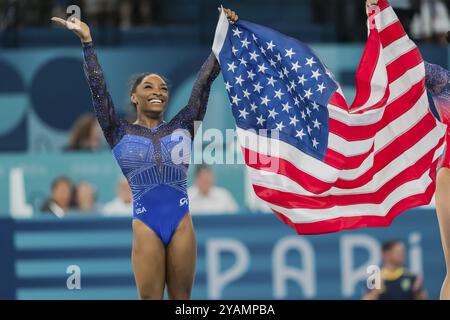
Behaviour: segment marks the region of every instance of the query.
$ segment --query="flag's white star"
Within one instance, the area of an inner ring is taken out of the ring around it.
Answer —
[[[241,110],[239,110],[240,115],[239,113],[239,117],[241,117],[245,119],[246,119],[247,115],[249,114],[246,110],[245,108]]]
[[[307,80],[305,77],[305,75],[303,75],[300,77],[299,75],[298,80],[299,78],[298,83],[299,85],[300,83],[303,87],[304,85]]]
[[[265,56],[266,52],[266,51],[261,45],[260,50]]]
[[[296,136],[294,137],[297,137],[301,139],[301,141],[303,137],[307,135],[305,134],[303,129],[299,130],[301,131],[296,130]]]
[[[270,43],[268,42],[266,42],[267,46],[267,50],[269,50],[273,51],[273,48],[277,46],[273,44],[273,41],[270,41]]]
[[[253,82],[253,78],[257,75],[255,74],[254,74],[252,70],[250,70],[248,71],[247,72],[249,80],[250,78]]]
[[[255,35],[256,34],[252,33],[253,40],[256,42],[258,39]]]
[[[309,99],[310,99],[310,98],[313,94],[311,91],[311,89],[307,89],[309,90],[304,90],[305,94],[304,98]]]
[[[267,94],[265,97],[260,97],[261,101],[262,100],[261,104],[263,104],[267,106],[268,106],[268,103],[272,100],[268,99],[268,98]]]
[[[232,104],[235,104],[237,106],[241,100],[238,96],[237,93],[236,95],[231,97],[232,99]]]
[[[226,89],[229,93],[231,91],[229,90],[233,87],[228,83],[230,82],[227,82],[225,83]]]
[[[278,73],[280,78],[283,79],[284,79],[284,76],[283,71],[279,71]]]
[[[264,126],[264,121],[265,123],[266,119],[265,120],[261,114],[260,117],[255,118],[257,119],[257,124],[259,125]]]
[[[257,108],[258,108],[256,104],[253,102],[249,105],[251,106],[251,111],[256,112]]]
[[[292,63],[292,67],[291,70],[295,70],[296,73],[298,69],[302,67],[300,66],[298,61],[294,62],[296,63]]]
[[[258,61],[257,60],[257,56],[258,57],[260,56],[255,52],[257,51],[252,51],[254,52],[250,53],[250,60]]]
[[[319,106],[320,108],[319,103],[318,105],[314,100],[313,104],[312,102],[313,110],[319,111]]]
[[[237,50],[233,45],[232,47],[232,51],[235,56],[238,54],[236,53],[240,50]]]
[[[254,92],[256,92],[261,93],[261,89],[263,89],[263,88],[260,84],[260,82],[256,83],[258,84],[253,84],[254,88]]]
[[[317,138],[313,138],[312,143],[313,143],[313,147],[317,149],[317,147],[319,144],[319,142],[315,139]]]
[[[279,90],[277,90],[276,89],[274,98],[278,98],[278,99],[282,100],[282,97],[284,94],[281,90],[280,88]]]
[[[269,62],[272,67],[276,67],[276,62],[271,58],[270,57]]]
[[[243,57],[239,59],[240,63],[240,64],[244,64],[245,68],[247,66],[247,62],[244,57]]]
[[[313,78],[317,81],[320,76],[322,76],[322,74],[320,74],[320,70],[318,68],[316,71],[312,71],[312,74],[311,78]]]
[[[292,90],[295,90],[297,86],[295,82],[295,80],[293,80],[290,82],[290,86]]]
[[[274,87],[275,83],[276,81],[277,83],[277,80],[273,78],[273,77],[272,75],[269,79],[268,77],[268,85],[270,85]]]
[[[306,116],[307,117],[304,111],[301,111],[301,116],[303,120],[306,120]]]
[[[286,48],[285,50],[286,52],[285,57],[289,57],[291,59],[293,55],[297,54],[293,51],[292,47],[291,49],[287,50]]]
[[[307,130],[309,135],[311,135],[312,129],[308,124],[307,126]]]
[[[313,122],[314,129],[315,128],[316,128],[320,130],[321,123],[317,120],[319,119],[315,119]]]
[[[240,31],[237,27],[231,31],[233,31],[233,36],[238,36],[236,37],[240,38],[240,35],[244,32]]]
[[[245,98],[249,99],[250,95],[251,95],[249,91],[248,93],[248,91],[246,88],[243,92]]]
[[[308,116],[310,116],[312,112],[307,106],[306,111]]]
[[[264,63],[260,64],[262,65],[258,65],[258,72],[260,72],[264,74],[265,74],[265,72],[268,68],[266,67]]]
[[[234,73],[236,68],[238,67],[233,63],[235,62],[230,63],[232,64],[227,64],[228,66],[228,70],[226,71],[232,71]]]
[[[311,67],[316,63],[314,59],[314,57],[313,57],[309,59],[307,57],[306,61],[307,59],[306,65],[310,66]]]
[[[282,110],[288,113],[289,113],[289,110],[293,108],[289,105],[288,101],[287,103],[283,104],[282,103],[283,108]]]
[[[275,56],[279,62],[280,61],[282,60],[282,57],[280,53],[279,53]]]
[[[294,104],[295,106],[299,106],[300,103],[297,97],[294,97]]]
[[[275,119],[278,114],[275,109],[274,107],[272,110],[269,110],[269,116],[267,117],[272,117],[275,121]]]
[[[283,72],[285,76],[288,76],[289,74],[289,72],[287,68],[285,67],[283,67]]]
[[[295,127],[299,121],[296,117],[296,115],[293,116],[295,117],[289,117],[290,121],[290,122],[289,124],[294,126]]]
[[[283,127],[284,129],[285,127],[283,123],[283,121],[279,122],[281,123],[276,123],[276,130],[281,131],[282,131]]]
[[[320,84],[319,83],[317,91],[321,93],[322,95],[323,93],[323,92],[326,88],[324,85],[324,83]]]
[[[244,81],[245,80],[243,80],[241,75],[238,76],[240,77],[235,77],[236,83],[240,85],[241,87],[242,85]]]
[[[241,40],[242,46],[242,47],[246,47],[244,48],[248,49],[248,46],[250,43],[247,39],[246,37],[244,40]]]

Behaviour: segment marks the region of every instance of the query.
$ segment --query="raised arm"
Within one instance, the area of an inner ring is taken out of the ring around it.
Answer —
[[[197,76],[197,78],[193,87],[190,98],[186,107],[185,107],[176,115],[172,121],[183,128],[189,130],[193,136],[194,124],[195,121],[202,121],[206,112],[210,91],[213,82],[217,77],[220,72],[220,66],[214,54],[211,52],[209,56],[202,66]],[[233,11],[229,9],[224,9],[224,11],[231,23],[237,22],[238,18],[237,14]]]
[[[116,116],[113,103],[110,95],[107,89],[102,70],[97,57],[90,32],[89,27],[83,22],[74,18],[70,22],[62,19],[53,17],[52,20],[58,24],[71,30],[80,38],[83,46],[83,66],[85,74],[91,93],[95,113],[107,141],[112,148],[120,139],[120,133],[121,121]]]

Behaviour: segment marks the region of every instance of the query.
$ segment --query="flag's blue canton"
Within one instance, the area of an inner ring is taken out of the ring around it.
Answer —
[[[279,139],[318,159],[323,160],[328,146],[328,130],[329,126],[327,105],[332,95],[337,89],[337,85],[332,75],[309,48],[296,40],[264,27],[244,21],[240,21],[230,27],[222,49],[219,56],[226,89],[229,95],[233,113],[238,127],[245,129],[261,130],[259,129],[278,130]]]

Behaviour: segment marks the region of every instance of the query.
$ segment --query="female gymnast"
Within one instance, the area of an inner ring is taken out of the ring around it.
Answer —
[[[450,150],[449,146],[450,140],[450,72],[442,67],[425,62],[426,78],[426,87],[430,92],[442,122],[449,126],[447,130],[447,145],[437,176],[437,182],[435,198],[436,202],[436,208],[439,224],[442,244],[445,257],[447,274],[442,286],[440,298],[444,300],[450,300],[450,207]],[[378,4],[378,0],[366,0],[366,6],[368,10],[372,6]]]
[[[52,21],[73,31],[81,39],[84,56],[84,70],[91,92],[96,116],[115,157],[133,192],[133,238],[132,261],[135,279],[141,299],[163,299],[166,284],[169,299],[190,299],[195,272],[196,256],[196,241],[193,225],[189,212],[188,197],[186,191],[186,179],[191,145],[194,135],[194,121],[201,121],[205,114],[211,85],[220,72],[220,67],[212,52],[201,68],[193,88],[188,104],[169,123],[163,120],[169,97],[169,91],[166,82],[161,76],[151,73],[143,74],[136,79],[131,89],[130,98],[137,112],[137,121],[132,124],[116,116],[112,100],[107,90],[101,67],[98,61],[88,25],[75,18],[68,21],[53,16]],[[234,23],[239,18],[234,11],[224,9],[230,22]]]

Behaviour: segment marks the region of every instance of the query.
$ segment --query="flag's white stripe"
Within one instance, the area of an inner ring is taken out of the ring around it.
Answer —
[[[417,47],[416,46],[412,40],[410,39],[408,35],[404,35],[403,37],[398,39],[390,44],[385,48],[384,48],[382,53],[386,65],[388,65],[394,61],[399,57],[413,49]]]
[[[332,167],[317,159],[282,141],[260,136],[253,132],[244,130],[237,128],[238,137],[242,146],[248,149],[263,155],[269,155],[275,158],[280,158],[290,162],[300,170],[324,182],[330,183],[334,183],[339,179],[350,181],[357,179],[370,169],[373,165],[373,153],[365,160],[359,168],[347,170],[340,170]],[[445,126],[438,125],[416,144],[407,151],[408,156],[416,160],[420,159],[419,155],[424,154],[438,144],[439,139],[445,134]],[[396,164],[401,168],[403,168],[401,160]],[[376,141],[376,146],[379,144]]]
[[[340,108],[331,104],[328,105],[329,116],[334,119],[340,122],[350,126],[359,126],[370,125],[376,123],[382,119],[384,113],[384,109],[378,109],[370,110],[362,114],[349,114],[348,111]]]
[[[212,50],[216,57],[219,63],[220,63],[220,57],[219,59],[220,51],[221,51],[228,32],[229,24],[228,20],[222,8],[218,23],[216,28],[214,41],[213,43]]]
[[[373,176],[373,179],[366,184],[360,187],[351,189],[345,189],[334,187],[331,188],[327,191],[319,194],[315,194],[306,190],[303,186],[294,181],[288,177],[275,173],[271,173],[255,169],[247,166],[251,179],[253,184],[264,187],[276,190],[298,194],[304,196],[314,196],[318,198],[333,195],[356,195],[376,192],[378,190],[385,184],[405,169],[412,166],[429,151],[417,148],[410,151],[385,167]],[[434,154],[433,161],[439,158],[442,154],[445,148],[445,143],[437,149]],[[399,162],[403,163],[403,166],[399,167]],[[419,153],[415,153],[417,149]]]
[[[378,30],[381,31],[398,21],[398,18],[395,12],[392,7],[388,7],[383,10],[375,15],[374,20]]]
[[[425,91],[413,107],[378,132],[376,134],[373,138],[364,140],[348,141],[341,137],[330,133],[329,138],[329,148],[347,157],[363,154],[369,152],[376,140],[376,143],[374,151],[376,152],[388,145],[392,141],[415,125],[429,112],[427,107],[428,101],[428,97]],[[365,130],[360,128],[359,128],[354,130]]]
[[[425,70],[424,63],[422,63],[409,70],[398,79],[390,84],[390,89],[391,93],[388,100],[388,104],[393,102],[408,92],[412,86],[422,81],[425,77]]]
[[[267,203],[272,209],[281,213],[288,217],[293,223],[307,223],[316,222],[343,217],[351,217],[368,215],[384,217],[390,211],[393,206],[402,200],[414,195],[423,194],[432,182],[428,172],[425,172],[419,179],[407,182],[398,188],[393,192],[380,204],[362,204],[343,206],[337,206],[326,209],[288,209],[269,203]]]
[[[412,86],[422,81],[425,75],[425,71],[424,64],[422,63],[408,71],[390,85],[390,94],[387,106],[384,108],[374,109],[361,114],[349,114],[347,110],[344,110],[331,104],[328,105],[329,116],[338,121],[350,126],[361,126],[374,124],[381,120],[384,113],[385,108],[388,108],[391,103],[400,98],[409,91]]]
[[[371,79],[367,79],[370,81],[370,87],[371,93],[370,91],[369,99],[361,106],[357,108],[352,109],[352,112],[358,112],[372,106],[381,101],[381,100],[385,95],[388,84],[388,79],[386,70],[386,66],[384,62],[383,58],[380,54],[382,49],[380,43],[379,47],[379,51],[376,67],[372,75]],[[368,81],[365,79],[359,79],[359,81]]]

